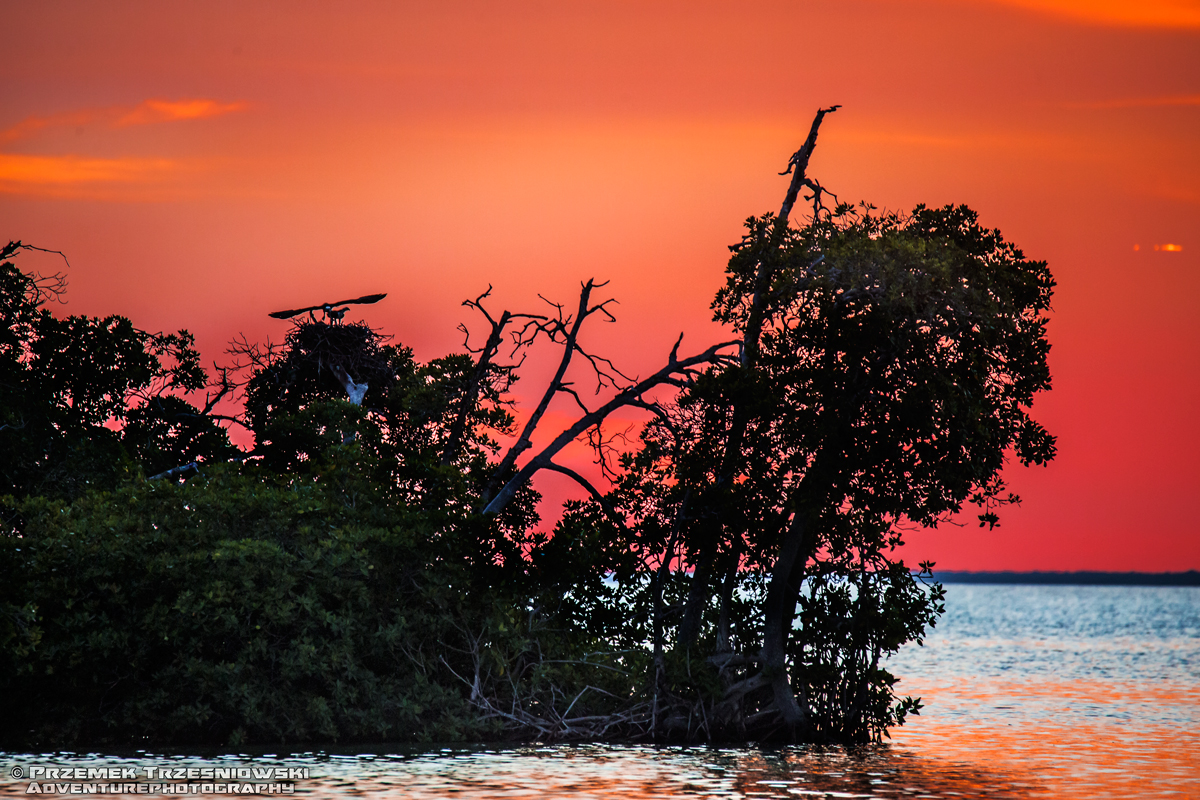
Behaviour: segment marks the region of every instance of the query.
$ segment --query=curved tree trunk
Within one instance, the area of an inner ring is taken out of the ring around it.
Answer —
[[[807,187],[813,190],[818,203],[822,189],[807,176],[807,168],[816,144],[820,126],[825,116],[841,107],[835,105],[817,110],[805,142],[790,158],[784,175],[792,174],[791,180],[779,213],[772,228],[756,246],[761,248],[749,313],[742,339],[740,361],[743,368],[752,371],[756,369],[763,326],[766,321],[768,294],[775,276],[778,261],[770,243],[787,229],[791,212],[802,188]],[[708,598],[713,561],[716,557],[725,514],[725,498],[723,494],[733,482],[743,463],[742,448],[750,419],[745,403],[735,401],[729,434],[724,446],[715,487],[717,491],[699,550],[699,554],[693,575],[693,584],[686,603],[684,619],[678,634],[678,641],[684,648],[691,649],[699,632],[703,604]]]
[[[801,512],[797,512],[783,540],[773,569],[764,610],[764,624],[763,671],[771,685],[775,705],[787,730],[789,737],[794,739],[807,733],[809,726],[806,712],[797,702],[793,692],[786,662],[787,642],[795,616],[795,608],[803,575],[803,568],[809,554],[806,520]]]

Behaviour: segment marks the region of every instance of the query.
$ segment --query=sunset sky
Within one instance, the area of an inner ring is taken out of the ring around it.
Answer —
[[[390,294],[364,317],[428,359],[460,348],[459,322],[474,322],[459,303],[494,284],[495,308],[533,309],[540,294],[570,303],[583,279],[610,280],[619,322],[593,329],[589,342],[631,373],[652,371],[682,330],[685,351],[699,350],[722,337],[708,306],[745,217],[778,208],[788,179],[778,176],[821,105],[844,105],[825,121],[809,172],[844,199],[902,211],[916,204],[966,203],[1032,257],[1047,260],[1058,282],[1050,331],[1055,390],[1037,400],[1033,415],[1059,436],[1059,459],[1047,468],[1009,468],[1007,481],[1025,500],[990,533],[971,526],[912,534],[907,553],[949,569],[1200,570],[1200,0],[957,0],[553,3],[517,2],[5,3],[5,56],[0,66],[0,236],[64,252],[70,260],[67,313],[124,314],[145,330],[190,328],[210,362],[234,335],[281,339],[288,325],[266,317],[270,311],[377,292]],[[50,257],[21,256],[24,267],[56,269]],[[550,478],[538,485],[555,498],[572,489]],[[533,392],[541,364],[534,363],[521,391]]]

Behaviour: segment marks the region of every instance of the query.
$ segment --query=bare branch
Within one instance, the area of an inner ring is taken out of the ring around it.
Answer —
[[[219,390],[214,394],[207,394],[205,404],[201,412],[202,416],[208,416],[219,402],[227,395],[235,390],[237,386],[230,376],[230,368],[218,366],[214,361],[214,368],[220,376],[212,385]]]
[[[627,448],[617,448],[612,443],[619,440],[627,446],[629,442],[629,436],[632,426],[628,427],[625,431],[616,433],[606,438],[603,434],[603,428],[599,424],[587,430],[586,435],[589,445],[595,454],[595,463],[599,466],[604,477],[609,480],[616,480],[618,473],[610,464],[613,456],[627,451]]]
[[[802,186],[806,185],[806,170],[817,140],[818,131],[824,116],[837,110],[841,105],[834,105],[827,108],[819,109],[813,121],[808,137],[802,146],[790,158],[786,170],[781,175],[793,174],[792,180],[782,205],[775,225],[785,228],[792,209]]]
[[[31,245],[25,244],[18,240],[10,243],[0,250],[0,259],[8,257],[20,250],[30,250],[59,255],[70,269],[70,265],[68,259],[62,251],[43,248]]]
[[[38,306],[50,299],[61,304],[67,303],[63,298],[67,288],[67,280],[65,274],[61,272],[46,274],[39,272],[26,273],[25,297],[28,302]],[[0,248],[0,260],[5,260],[22,250],[35,251],[59,255],[70,269],[71,264],[63,252],[25,244],[17,239]]]
[[[585,489],[599,505],[609,519],[621,530],[627,530],[627,523],[617,512],[610,502],[585,478],[574,470],[551,461],[547,465],[545,469],[563,474],[569,477]]]
[[[815,179],[805,178],[804,185],[813,191],[813,195],[804,197],[813,203],[813,219],[818,220],[823,210],[827,215],[831,213],[824,205],[822,199],[823,194],[827,194],[834,198],[835,207],[839,203],[837,195],[825,188]]]
[[[573,398],[578,406],[585,415],[591,413],[589,409],[574,389],[572,383],[564,383],[560,385],[559,390],[563,393],[567,394]]]
[[[725,342],[711,347],[699,354],[680,360],[673,358],[657,372],[637,383],[625,388],[603,405],[580,418],[557,437],[514,475],[488,503],[484,510],[484,514],[497,514],[505,507],[519,489],[539,470],[547,467],[553,457],[564,447],[588,429],[598,424],[615,410],[641,400],[645,393],[698,365],[728,362],[731,358],[721,353],[724,348],[736,346],[737,342]],[[520,441],[509,452],[496,474],[499,479],[512,467],[518,454],[531,446],[528,437],[533,431],[532,417]],[[559,372],[534,416],[539,420],[560,382],[570,353],[568,348]]]
[[[576,349],[575,344],[580,328],[589,314],[589,300],[592,289],[597,285],[590,278],[581,288],[578,311],[573,320],[569,317],[563,318],[563,306],[542,298],[546,302],[557,309],[557,318],[544,325],[538,321],[533,321],[539,331],[545,328],[552,341],[556,341],[555,336],[561,333],[564,337],[564,350],[554,377],[549,383],[538,405],[523,429],[517,441],[509,449],[498,465],[492,479],[484,492],[484,498],[490,501],[499,481],[514,467],[517,457],[532,445],[531,438],[552,400],[563,387],[563,379]],[[492,502],[488,502],[488,508],[492,508]]]
[[[626,375],[607,358],[590,354],[576,343],[576,351],[590,363],[596,376],[597,383],[596,394],[599,394],[600,390],[606,386],[617,388],[617,383],[611,372],[628,382],[633,381],[632,377]]]
[[[214,414],[200,414],[180,413],[175,416],[181,418],[206,419],[216,421],[225,421],[235,423],[248,430],[252,430],[249,423],[242,417],[232,415]]]

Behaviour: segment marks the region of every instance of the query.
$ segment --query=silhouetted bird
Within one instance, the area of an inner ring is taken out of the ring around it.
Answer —
[[[325,319],[330,320],[335,323],[340,323],[349,309],[337,307],[352,304],[373,304],[388,296],[384,293],[371,295],[298,309],[281,311],[270,313],[270,317],[280,319],[286,319],[302,313],[309,312],[312,317],[311,312],[319,310],[323,312]]]

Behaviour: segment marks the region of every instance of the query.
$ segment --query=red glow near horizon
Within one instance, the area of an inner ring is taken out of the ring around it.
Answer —
[[[778,176],[820,105],[844,105],[826,121],[810,172],[846,200],[866,199],[888,209],[967,202],[1031,257],[1048,260],[1059,284],[1050,331],[1055,388],[1036,402],[1033,415],[1059,436],[1059,458],[1047,468],[1010,468],[1007,481],[1025,501],[989,533],[969,525],[911,534],[906,555],[950,569],[1167,570],[1200,569],[1197,446],[1200,442],[1200,264],[1195,240],[1200,199],[1200,9],[1195,2],[1087,3],[1064,0],[857,0],[841,3],[545,4],[531,1],[410,7],[375,4],[334,11],[321,4],[219,4],[198,9],[139,2],[114,8],[75,3],[10,7],[0,115],[0,235],[66,252],[72,263],[68,313],[125,314],[143,329],[191,329],[210,362],[234,335],[279,339],[287,329],[265,313],[339,297],[388,291],[389,299],[363,314],[427,359],[460,348],[461,301],[494,284],[496,306],[532,308],[539,294],[569,303],[584,279],[611,280],[619,322],[593,330],[594,343],[629,373],[644,373],[660,362],[681,330],[689,353],[718,339],[708,307],[744,218],[778,207],[786,179]],[[538,484],[553,496],[575,492],[555,476]],[[535,392],[532,375],[517,389]]]

